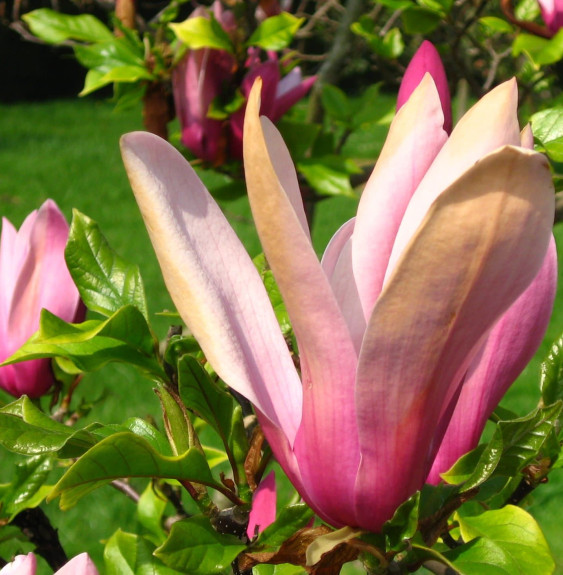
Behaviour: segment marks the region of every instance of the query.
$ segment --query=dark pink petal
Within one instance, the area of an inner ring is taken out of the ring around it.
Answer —
[[[249,521],[247,529],[247,535],[251,540],[259,533],[260,533],[276,520],[276,504],[277,500],[276,487],[275,472],[271,471],[260,483],[253,495],[252,502],[252,508],[249,517]]]
[[[540,7],[543,19],[550,31],[554,34],[563,26],[563,0],[538,0]]]
[[[445,71],[440,57],[435,47],[430,42],[425,40],[413,57],[406,70],[398,92],[397,111],[404,105],[419,84],[426,73],[429,73],[434,81],[438,91],[444,115],[444,130],[449,134],[452,129],[452,115],[450,94]]]
[[[481,351],[468,370],[457,405],[427,480],[430,484],[440,482],[439,474],[446,471],[465,453],[476,447],[487,420],[511,385],[530,361],[542,340],[549,321],[555,296],[557,280],[557,256],[553,237],[544,263],[539,273],[532,283],[508,310],[494,327]]]
[[[277,122],[292,106],[305,97],[316,81],[316,75],[303,79],[300,68],[296,67],[280,80],[276,93],[275,100],[275,107],[272,115],[270,118],[273,122]]]

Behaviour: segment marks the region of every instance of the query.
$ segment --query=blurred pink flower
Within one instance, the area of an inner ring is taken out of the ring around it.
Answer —
[[[538,0],[544,22],[552,34],[557,33],[559,29],[563,27],[563,0]]]
[[[34,211],[26,218],[18,232],[7,219],[3,219],[0,246],[0,360],[3,361],[13,354],[38,329],[41,309],[45,308],[66,321],[81,321],[85,311],[65,263],[64,251],[68,236],[69,227],[62,213],[53,200],[47,200],[38,211]],[[38,359],[0,367],[0,387],[17,397],[26,394],[31,397],[39,397],[47,391],[54,381],[49,359]]]
[[[99,575],[97,570],[94,564],[87,554],[83,553],[75,557],[58,570],[54,575]],[[36,575],[37,565],[35,556],[32,552],[27,555],[17,555],[15,559],[0,570],[0,575]]]
[[[242,133],[245,104],[228,118],[220,119],[209,117],[211,103],[222,96],[235,93],[236,87],[237,63],[234,56],[225,51],[212,49],[189,50],[174,71],[172,79],[175,106],[181,127],[181,142],[197,157],[216,166],[224,163],[228,154],[235,159],[242,160]],[[249,48],[246,65],[248,69],[240,86],[241,95],[247,97],[256,77],[262,76],[264,88],[264,106],[262,113],[276,122],[298,101],[306,95],[314,82],[314,77],[303,79],[299,68],[295,68],[285,76],[281,76],[280,67],[276,53],[268,53],[268,59],[262,63],[257,48]],[[223,8],[220,2],[216,0],[211,7],[217,20],[229,34],[233,34],[236,26],[231,12]],[[263,3],[269,10],[265,17],[279,12],[279,3]],[[200,6],[192,13],[192,17],[208,16],[207,10]]]

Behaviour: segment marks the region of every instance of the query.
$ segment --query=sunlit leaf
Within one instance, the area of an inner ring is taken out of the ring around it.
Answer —
[[[270,17],[262,21],[250,37],[247,43],[248,46],[257,46],[265,50],[279,51],[289,46],[299,28],[305,19],[298,18],[288,12],[284,12],[278,15]]]
[[[208,18],[201,16],[189,18],[180,23],[173,23],[169,25],[180,41],[184,43],[189,48],[195,50],[203,48],[209,48],[223,50],[230,53],[235,52],[229,36],[212,15]]]

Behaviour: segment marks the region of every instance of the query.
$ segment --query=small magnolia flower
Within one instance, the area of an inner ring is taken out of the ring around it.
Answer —
[[[80,321],[85,311],[79,297],[78,291],[68,271],[64,257],[64,252],[69,230],[68,223],[53,200],[47,200],[38,211],[31,212],[18,231],[7,219],[3,218],[0,245],[0,361],[7,359],[39,328],[40,311],[45,308],[66,321]],[[26,394],[31,397],[39,397],[47,391],[54,381],[49,359],[38,359],[0,367],[0,387],[17,397]]]
[[[550,32],[553,34],[557,33],[560,28],[563,27],[563,0],[538,0],[540,7],[543,19]]]
[[[493,404],[542,339],[554,297],[555,255],[552,232],[554,208],[553,186],[546,158],[529,149],[530,131],[520,134],[517,117],[517,90],[514,80],[501,85],[478,102],[447,137],[441,100],[432,75],[426,74],[398,111],[377,164],[364,190],[356,216],[335,233],[320,263],[313,249],[293,163],[280,135],[268,118],[259,118],[260,82],[256,83],[249,97],[245,119],[244,158],[249,198],[261,243],[286,305],[299,348],[300,372],[296,370],[257,270],[214,201],[183,157],[165,142],[150,134],[134,133],[123,137],[121,154],[174,303],[220,377],[252,402],[275,456],[304,499],[320,517],[335,527],[350,526],[377,532],[402,502],[445,469],[446,461],[463,443],[472,447]],[[478,415],[455,428],[458,438],[446,431],[458,406]]]
[[[247,529],[247,535],[249,539],[253,539],[257,533],[260,533],[275,521],[277,496],[276,489],[275,472],[271,471],[260,483],[253,495],[252,504],[252,508],[249,517],[249,521]]]
[[[87,554],[83,553],[75,557],[58,570],[54,575],[98,575],[98,572],[94,564]],[[35,556],[32,552],[27,555],[17,555],[15,559],[0,570],[0,575],[36,575],[37,565]]]

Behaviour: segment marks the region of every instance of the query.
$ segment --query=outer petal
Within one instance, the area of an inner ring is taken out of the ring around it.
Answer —
[[[87,553],[82,553],[71,560],[58,570],[55,575],[99,575],[95,565],[88,555]]]
[[[414,194],[402,220],[389,262],[386,278],[390,276],[399,257],[424,218],[429,207],[439,194],[454,182],[480,159],[489,153],[505,145],[520,145],[521,141],[517,115],[517,88],[515,79],[500,85],[485,96],[467,112],[456,126],[447,142],[443,147]]]
[[[357,358],[347,327],[339,309],[332,290],[292,204],[286,193],[271,161],[271,152],[258,116],[260,85],[257,81],[249,97],[245,122],[244,155],[246,178],[249,198],[260,240],[283,297],[299,344],[303,385],[303,418],[295,449],[304,486],[312,500],[330,515],[337,516],[339,511],[351,509],[352,488],[358,462],[354,398],[354,380]]]
[[[485,157],[468,171],[435,201],[404,253],[375,307],[369,323],[360,357],[356,399],[362,460],[356,488],[358,526],[377,531],[401,502],[422,486],[431,465],[436,443],[442,440],[435,434],[443,424],[439,419],[459,391],[459,385],[475,354],[491,327],[528,286],[539,271],[550,241],[554,205],[551,179],[546,161],[541,155],[518,148],[506,147]]]
[[[33,553],[29,553],[28,555],[17,555],[14,560],[3,567],[0,571],[0,575],[35,575],[37,567],[36,559]]]
[[[430,484],[440,482],[439,474],[446,471],[465,453],[476,447],[486,422],[510,386],[530,361],[541,342],[549,321],[555,296],[557,279],[557,259],[555,243],[552,237],[542,268],[532,283],[500,319],[491,332],[484,347],[470,367],[453,415],[427,480]]]
[[[412,195],[448,137],[443,129],[443,114],[436,87],[428,74],[395,117],[379,159],[362,195],[357,215],[352,248],[354,275],[367,322],[381,289],[396,235]]]
[[[274,123],[279,119],[295,104],[307,95],[316,80],[316,76],[310,77],[303,79],[300,68],[296,67],[280,80],[276,93],[275,108],[271,119]]]
[[[260,483],[253,496],[252,503],[252,508],[249,517],[249,521],[247,529],[247,535],[250,539],[254,538],[256,533],[260,533],[272,523],[275,521],[276,513],[276,504],[277,500],[276,487],[275,472],[271,471]]]
[[[123,137],[121,143],[123,159],[163,273],[167,287],[178,310],[219,375],[232,387],[251,401],[293,441],[301,418],[301,385],[268,298],[256,269],[229,224],[191,167],[173,147],[159,138],[148,133],[133,133]]]
[[[440,98],[444,115],[444,130],[449,134],[452,129],[452,118],[450,94],[445,71],[440,57],[436,49],[430,41],[423,41],[421,45],[410,62],[406,70],[398,92],[397,109],[400,109],[404,105],[423,78],[426,73],[430,74],[437,88]]]

